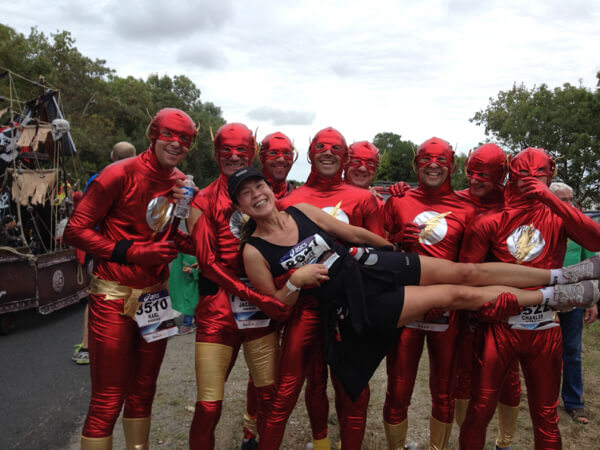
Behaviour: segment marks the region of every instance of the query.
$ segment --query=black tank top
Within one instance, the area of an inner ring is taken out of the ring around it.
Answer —
[[[296,208],[291,206],[285,210],[294,220],[298,228],[298,243],[291,246],[283,246],[271,243],[259,237],[250,236],[246,242],[257,248],[269,264],[272,275],[276,278],[291,269],[296,269],[304,265],[314,263],[321,263],[331,268],[334,262],[347,253],[346,249],[337,243],[302,212]]]

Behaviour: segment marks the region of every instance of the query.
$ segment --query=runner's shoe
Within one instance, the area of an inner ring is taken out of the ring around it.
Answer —
[[[558,309],[578,307],[581,308],[588,308],[594,306],[600,300],[600,289],[598,280],[584,280],[576,283],[554,286],[554,299],[555,305]]]
[[[181,325],[178,330],[178,335],[183,335],[192,333],[195,329],[195,327],[193,326]]]
[[[82,349],[82,344],[78,344],[74,346],[74,351],[72,357],[72,359],[76,364],[81,365],[89,364],[90,362],[88,349]]]
[[[244,438],[241,445],[241,450],[257,450],[258,448],[258,443],[256,439],[252,438],[248,439]]]
[[[600,278],[600,254],[584,260],[576,264],[562,268],[562,274],[568,281],[568,283],[575,283],[582,280],[595,279]]]

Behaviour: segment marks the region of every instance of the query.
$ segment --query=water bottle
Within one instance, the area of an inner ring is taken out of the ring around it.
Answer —
[[[186,175],[186,179],[184,182],[183,191],[184,189],[184,197],[178,201],[176,205],[174,211],[174,216],[181,219],[187,219],[189,216],[191,202],[194,196],[195,191],[194,186],[193,175]]]
[[[369,248],[363,247],[351,247],[349,250],[349,254],[352,256],[363,265],[375,265],[378,261],[378,254],[371,252]]]

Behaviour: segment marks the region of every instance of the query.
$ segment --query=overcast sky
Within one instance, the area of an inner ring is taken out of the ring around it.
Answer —
[[[219,105],[227,122],[242,122],[257,130],[259,139],[274,131],[282,131],[292,138],[301,154],[290,176],[303,181],[309,172],[305,154],[310,137],[323,127],[332,126],[343,132],[348,142],[371,139],[379,132],[393,132],[418,144],[435,135],[447,140],[463,153],[485,139],[484,131],[467,120],[501,90],[510,89],[514,83],[524,83],[528,88],[545,83],[551,87],[568,83],[596,88],[596,74],[600,69],[600,3],[596,0],[552,0],[540,1],[504,0],[344,1],[198,0],[157,1],[147,0],[47,1],[31,0],[12,14],[3,14],[2,22],[27,35],[33,26],[47,34],[67,29],[76,40],[75,46],[87,57],[101,59],[121,77],[130,75],[144,79],[151,73],[188,76],[202,92],[201,99]]]

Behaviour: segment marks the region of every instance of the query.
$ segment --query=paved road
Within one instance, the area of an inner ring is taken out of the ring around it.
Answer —
[[[80,430],[86,412],[90,393],[89,366],[78,366],[71,361],[73,345],[80,342],[85,304],[79,303],[42,317],[34,309],[17,313],[17,329],[7,336],[0,336],[0,449],[64,449],[74,433]]]

